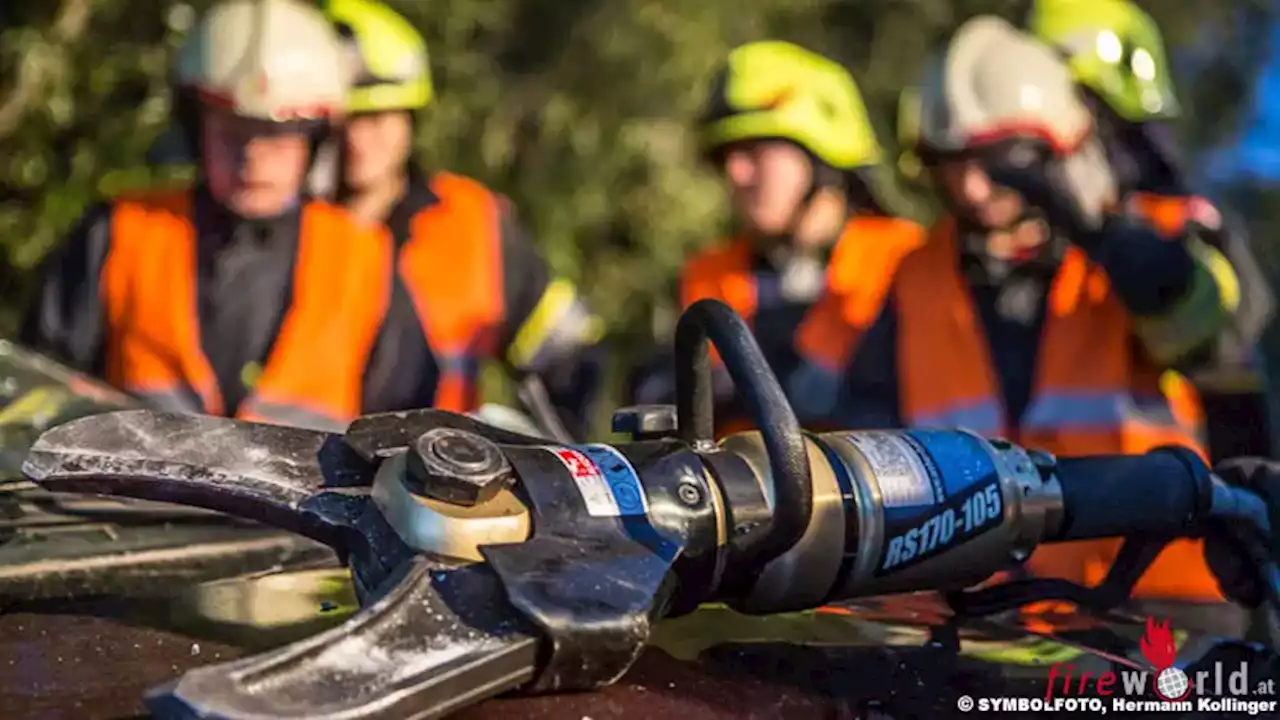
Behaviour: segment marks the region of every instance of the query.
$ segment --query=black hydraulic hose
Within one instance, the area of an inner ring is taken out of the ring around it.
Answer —
[[[807,449],[799,423],[781,387],[744,320],[722,301],[705,299],[692,304],[682,315],[675,331],[675,366],[678,430],[682,439],[691,444],[715,440],[714,400],[708,340],[719,353],[738,393],[747,406],[766,446],[773,478],[773,510],[768,528],[743,545],[740,549],[755,562],[767,562],[787,551],[803,536],[810,518],[813,500]]]

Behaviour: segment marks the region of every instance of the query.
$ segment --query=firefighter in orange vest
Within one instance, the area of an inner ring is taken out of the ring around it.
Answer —
[[[303,189],[315,152],[344,111],[350,76],[341,41],[321,12],[300,0],[229,0],[214,7],[192,32],[177,61],[174,116],[201,168],[197,186],[122,196],[88,209],[67,242],[45,264],[42,287],[22,331],[24,341],[165,409],[337,430],[369,407],[413,405],[400,403],[398,378],[365,374],[389,300],[393,254],[386,235],[363,230],[342,208],[308,198]]]
[[[901,149],[898,164],[903,177],[917,185],[928,180],[916,151],[919,140],[920,104],[918,87],[907,87],[900,93],[898,115],[898,138]],[[1207,443],[1209,434],[1199,393],[1187,378],[1175,370],[1166,370],[1161,377],[1162,392],[1168,397],[1175,417],[1203,443]],[[1166,213],[1159,212],[1175,202],[1182,206],[1181,198],[1168,198],[1168,202],[1153,203],[1149,202],[1131,203],[1127,207],[1159,228],[1163,227],[1167,237],[1180,238],[1185,229],[1182,222],[1174,228],[1169,227]],[[1143,199],[1167,200],[1153,195],[1142,195]],[[1109,146],[1104,137],[1104,148]]]
[[[415,120],[434,98],[426,42],[408,21],[387,6],[373,0],[331,0],[324,5],[328,17],[347,41],[360,69],[348,99],[338,199],[365,224],[388,227],[397,246],[398,264],[387,328],[394,328],[398,360],[415,354],[419,359],[403,367],[385,367],[401,383],[420,388],[424,400],[437,407],[460,412],[476,410],[478,375],[482,360],[499,359],[518,377],[545,380],[527,390],[549,390],[544,397],[522,397],[526,406],[544,403],[545,407],[529,408],[544,425],[557,424],[570,435],[581,436],[589,422],[588,410],[599,386],[601,321],[588,310],[572,282],[552,276],[506,200],[472,179],[445,172],[427,173],[412,160]]]
[[[1173,391],[1174,407],[1188,419],[1201,421],[1213,458],[1271,454],[1271,422],[1264,375],[1256,345],[1273,312],[1274,299],[1244,234],[1225,220],[1213,204],[1189,191],[1172,137],[1171,123],[1180,113],[1160,32],[1153,20],[1130,0],[1036,0],[1025,22],[1031,32],[1066,53],[1073,73],[1099,125],[1101,137],[1128,208],[1148,218],[1169,237],[1176,238],[1190,232],[1224,251],[1241,279],[1241,299],[1231,327],[1223,333],[1210,361],[1202,364],[1193,375],[1194,387],[1171,371],[1166,377]]]
[[[798,331],[816,318],[828,318],[856,327],[871,323],[887,289],[895,259],[924,240],[923,227],[885,215],[874,198],[875,172],[884,157],[851,74],[833,61],[787,42],[759,41],[735,48],[714,80],[701,128],[705,152],[726,180],[739,233],[690,259],[681,276],[680,300],[684,307],[706,297],[725,301],[748,321],[770,365],[781,379],[802,423],[809,428],[845,426],[848,403],[840,402],[838,377],[801,360],[794,347]],[[670,402],[673,389],[669,371],[650,369],[634,390],[640,403]],[[726,382],[720,382],[720,432],[742,427],[743,413]]]
[[[1149,225],[1118,210],[1116,180],[1066,64],[1054,50],[996,17],[980,17],[965,23],[930,67],[920,91],[920,134],[916,153],[950,211],[931,228],[929,240],[902,260],[881,314],[869,329],[832,327],[811,334],[801,352],[828,365],[831,371],[858,366],[848,379],[868,425],[882,425],[887,414],[900,426],[963,427],[1065,456],[1105,453],[1139,453],[1170,442],[1204,449],[1175,417],[1159,383],[1162,372],[1197,356],[1198,349],[1215,342],[1235,307],[1239,282],[1222,253],[1195,236],[1171,243]],[[1169,546],[1136,588],[1139,596],[1220,603],[1222,598],[1196,543],[1182,542]],[[1039,550],[1029,563],[1033,571],[1093,585],[1101,580],[1114,558],[1116,542],[1070,543]]]

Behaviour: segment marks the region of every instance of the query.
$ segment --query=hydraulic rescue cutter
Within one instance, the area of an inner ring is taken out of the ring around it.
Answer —
[[[1170,539],[1226,532],[1254,566],[1272,607],[1280,607],[1280,575],[1274,562],[1269,504],[1260,493],[1223,483],[1191,451],[1169,448],[1142,455],[1062,459],[958,430],[804,433],[743,321],[722,303],[703,300],[683,315],[676,334],[678,406],[633,407],[617,412],[614,429],[633,437],[625,444],[564,444],[498,429],[464,416],[431,409],[360,417],[340,434],[146,410],[124,410],[73,420],[40,436],[24,465],[24,474],[50,490],[116,495],[200,507],[291,531],[332,547],[350,568],[361,609],[342,625],[299,642],[244,659],[197,669],[150,693],[146,704],[160,717],[243,718],[435,718],[502,693],[589,690],[617,681],[637,659],[657,621],[715,601],[749,614],[795,611],[855,598],[924,590],[941,591],[957,614],[976,618],[1055,598],[1101,612],[1125,602],[1138,577]],[[1038,544],[1119,536],[1127,538],[1107,581],[1092,590],[1051,579],[1021,579],[967,590],[1029,557]],[[760,430],[714,441],[709,342],[719,353]]]

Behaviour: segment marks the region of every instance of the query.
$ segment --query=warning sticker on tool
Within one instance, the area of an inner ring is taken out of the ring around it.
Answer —
[[[647,499],[637,473],[626,457],[610,446],[601,444],[547,448],[564,464],[580,491],[589,514],[598,517],[609,517],[646,515],[648,511]]]
[[[931,505],[940,501],[929,475],[914,447],[899,434],[888,432],[873,431],[852,433],[848,436],[850,441],[863,455],[872,469],[881,490],[883,507],[887,508]]]

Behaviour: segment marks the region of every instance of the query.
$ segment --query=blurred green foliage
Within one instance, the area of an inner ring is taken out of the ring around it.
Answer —
[[[725,222],[718,179],[700,164],[690,129],[714,66],[734,44],[764,37],[789,38],[844,61],[859,79],[884,142],[893,148],[897,92],[915,79],[927,55],[951,29],[976,12],[997,12],[1012,17],[1024,3],[1013,0],[558,0],[392,0],[427,35],[439,99],[422,118],[419,146],[426,163],[475,176],[514,198],[554,269],[580,282],[608,322],[621,357],[665,331],[673,317],[671,282],[687,251],[716,239]],[[10,329],[32,283],[31,271],[89,202],[105,193],[153,182],[162,171],[147,165],[147,149],[168,122],[167,63],[207,0],[181,3],[147,0],[7,0],[0,9],[0,273],[0,330]],[[1265,37],[1274,17],[1271,2],[1180,0],[1142,3],[1156,16],[1179,63],[1180,87],[1188,113],[1182,131],[1194,149],[1207,149],[1233,133],[1266,50]],[[893,183],[895,199],[928,208],[916,189]]]

